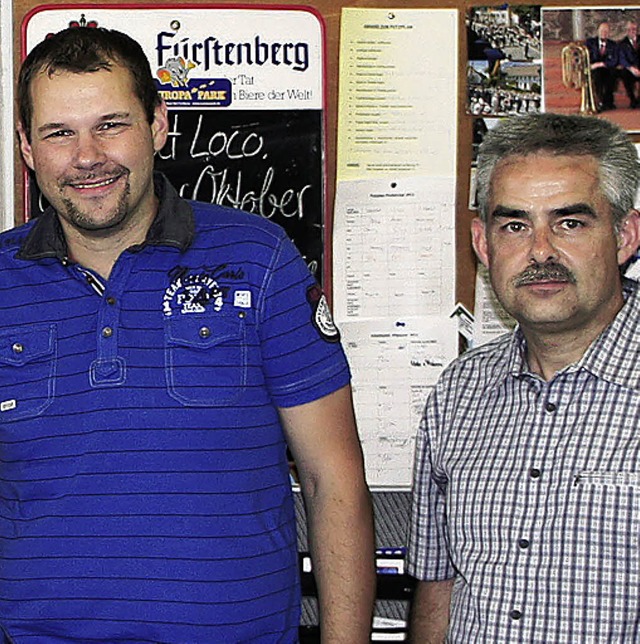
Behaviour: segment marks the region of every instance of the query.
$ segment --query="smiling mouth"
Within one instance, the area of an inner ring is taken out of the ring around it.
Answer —
[[[75,189],[92,189],[105,187],[114,183],[119,179],[121,175],[109,178],[100,181],[94,182],[88,182],[84,183],[76,182],[69,182],[68,185]]]

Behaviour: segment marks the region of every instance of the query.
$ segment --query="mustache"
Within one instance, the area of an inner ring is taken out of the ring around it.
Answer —
[[[576,283],[575,275],[567,267],[557,262],[549,261],[544,263],[534,262],[518,275],[514,280],[515,287],[518,287],[542,281],[561,281],[568,282],[572,284]]]

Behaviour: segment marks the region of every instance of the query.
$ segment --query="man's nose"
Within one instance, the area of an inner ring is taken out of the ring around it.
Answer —
[[[99,138],[93,133],[79,133],[74,158],[74,165],[79,168],[92,168],[105,162],[106,156]]]
[[[531,240],[531,247],[530,251],[531,259],[536,262],[543,263],[549,260],[557,259],[557,252],[553,242],[553,233],[547,226],[538,228],[534,228]]]

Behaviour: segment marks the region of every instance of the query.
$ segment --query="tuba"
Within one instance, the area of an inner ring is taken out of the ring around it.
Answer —
[[[596,102],[594,98],[590,64],[588,50],[583,44],[573,42],[563,47],[561,52],[562,66],[562,79],[565,87],[581,90],[581,97],[580,112],[583,114],[593,114],[597,112]]]

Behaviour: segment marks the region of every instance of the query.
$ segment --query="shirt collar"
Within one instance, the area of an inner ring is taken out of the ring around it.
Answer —
[[[486,380],[483,389],[490,391],[501,386],[504,381],[510,376],[515,377],[520,377],[528,372],[526,360],[526,343],[519,327],[516,327],[512,333],[505,334],[487,344],[474,349],[471,353],[485,354],[485,359],[487,363]]]
[[[514,330],[507,354],[505,368],[505,376],[508,374],[516,376],[529,372],[526,356],[526,340],[518,324]]]
[[[638,361],[640,357],[640,285],[637,281],[623,278],[623,294],[625,303],[612,322],[589,347],[577,366],[586,369],[597,377],[622,386],[640,390],[640,365]]]
[[[640,354],[640,284],[634,280],[623,278],[623,292],[625,303],[614,319],[594,341],[589,347],[579,362],[566,367],[563,371],[574,371],[580,369],[585,369],[597,377],[622,386],[640,390],[640,367],[638,361]],[[518,325],[511,335],[510,341],[505,347],[505,353],[501,369],[497,370],[489,386],[497,386],[509,376],[518,377],[531,373],[526,358],[526,341]]]
[[[155,172],[154,177],[154,188],[159,200],[158,212],[147,234],[144,244],[134,248],[138,249],[146,245],[163,245],[172,246],[184,251],[192,244],[195,228],[193,212],[189,203],[180,197],[164,175]],[[17,256],[21,259],[34,260],[52,257],[67,261],[68,256],[67,243],[55,209],[50,206],[38,219],[21,246]]]

